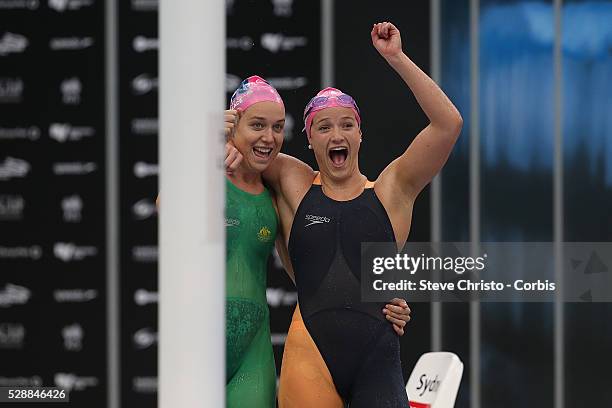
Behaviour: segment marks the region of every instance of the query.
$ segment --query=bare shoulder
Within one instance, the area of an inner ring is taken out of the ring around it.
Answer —
[[[278,156],[270,166],[264,173],[264,178],[270,183],[278,197],[278,199],[284,201],[294,210],[303,196],[310,187],[316,175],[316,173],[309,165],[298,159],[292,156],[284,154],[279,154]]]
[[[280,169],[288,172],[287,174],[283,173],[282,175],[285,176],[304,179],[310,179],[311,182],[314,175],[314,171],[309,165],[298,159],[292,156],[280,153],[275,160],[273,164],[278,163]]]

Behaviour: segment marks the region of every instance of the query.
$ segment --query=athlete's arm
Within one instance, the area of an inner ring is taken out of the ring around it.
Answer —
[[[400,32],[393,24],[386,22],[374,25],[371,34],[373,45],[394,70],[398,73],[413,93],[417,101],[430,121],[429,125],[421,131],[403,154],[389,165],[381,174],[381,181],[385,183],[393,183],[396,193],[403,193],[404,197],[414,200],[419,193],[433,178],[441,169],[447,160],[454,145],[459,136],[463,122],[461,115],[437,84],[420,69],[402,51]]]
[[[291,262],[289,256],[287,247],[286,242],[282,228],[277,228],[277,234],[275,242],[275,248],[278,254],[282,264],[285,270],[295,286],[295,280],[294,273]],[[276,197],[273,197],[272,199],[274,207],[280,220]]]
[[[297,192],[309,188],[315,176],[315,171],[308,165],[295,157],[280,153],[278,155],[262,174],[263,178],[279,197],[286,199],[295,196]]]
[[[278,234],[275,243],[275,247],[284,268],[290,278],[295,286],[295,281],[294,272],[292,268],[284,238],[282,234]]]

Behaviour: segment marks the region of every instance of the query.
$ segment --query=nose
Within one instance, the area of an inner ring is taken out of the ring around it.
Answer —
[[[331,135],[331,141],[330,139],[331,144],[341,144],[344,140],[344,138],[340,135],[340,131],[336,128],[334,126],[334,128]]]
[[[261,138],[261,140],[267,143],[272,143],[274,140],[273,131],[271,127],[268,127],[263,134]]]

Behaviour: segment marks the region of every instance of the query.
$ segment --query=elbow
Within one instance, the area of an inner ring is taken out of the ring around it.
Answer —
[[[456,116],[453,120],[453,131],[456,139],[457,138],[458,138],[461,132],[463,125],[463,119],[460,113],[457,110],[456,115]]]
[[[449,117],[446,121],[445,127],[446,133],[456,140],[459,136],[461,132],[463,125],[463,119],[460,113],[454,108],[454,112]]]
[[[457,140],[460,136],[463,125],[463,119],[460,113],[455,110],[452,114],[447,117],[442,121],[440,123],[436,124],[432,122],[431,125],[448,138],[453,140],[453,142]]]

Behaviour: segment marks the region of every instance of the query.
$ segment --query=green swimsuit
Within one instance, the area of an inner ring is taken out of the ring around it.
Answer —
[[[226,205],[225,221],[226,225],[226,379],[227,407],[240,407],[271,408],[275,407],[276,374],[270,334],[269,317],[266,295],[267,260],[274,245],[277,229],[277,216],[268,190],[256,195],[245,192],[237,188],[231,181],[227,180]]]

